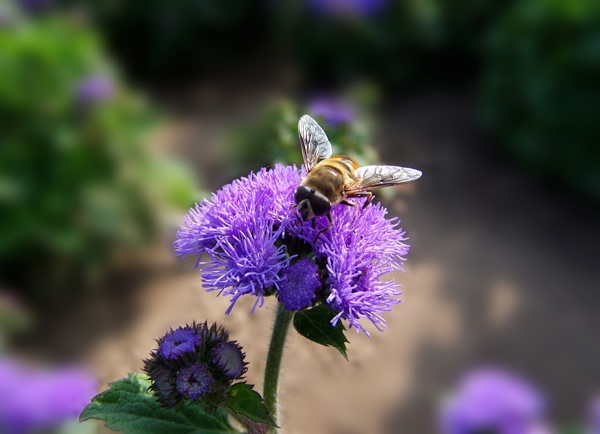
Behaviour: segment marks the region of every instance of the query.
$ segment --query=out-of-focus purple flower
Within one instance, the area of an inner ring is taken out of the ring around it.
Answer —
[[[458,388],[444,407],[441,416],[441,425],[443,434],[470,434],[476,432],[492,432],[498,434],[536,434],[542,432],[549,432],[544,424],[544,415],[546,407],[546,400],[542,393],[532,384],[527,380],[515,374],[500,369],[488,368],[473,371],[463,378]]]
[[[27,12],[32,13],[38,13],[46,11],[52,7],[54,2],[53,0],[18,0],[18,4],[20,8]]]
[[[88,106],[96,102],[111,100],[115,94],[115,89],[114,84],[110,79],[105,76],[99,75],[94,75],[87,77],[80,81],[77,87],[76,93],[78,102],[84,106]]]
[[[588,430],[587,434],[600,434],[600,394],[594,397],[591,401],[589,405],[588,412]]]
[[[309,112],[316,117],[322,117],[326,123],[334,127],[344,123],[352,122],[356,117],[354,109],[346,103],[337,99],[329,97],[320,97],[313,100],[309,105]]]
[[[387,2],[386,0],[308,0],[307,4],[309,8],[317,13],[337,17],[360,16],[372,16],[380,13],[385,9]]]
[[[97,387],[97,381],[87,373],[79,369],[73,368],[65,368],[57,370],[43,370],[22,365],[11,359],[0,359],[0,432],[7,434],[23,434],[48,430],[70,419],[76,418],[95,394]]]
[[[248,293],[257,297],[256,305],[267,295],[277,294],[288,309],[300,309],[308,306],[306,301],[325,302],[338,312],[332,321],[334,325],[341,319],[347,320],[349,325],[368,334],[359,321],[367,317],[380,331],[386,324],[380,314],[399,302],[399,285],[392,281],[382,282],[379,277],[393,270],[399,270],[409,249],[397,219],[386,220],[386,210],[378,204],[358,209],[341,205],[332,208],[333,227],[316,237],[320,230],[328,226],[327,217],[317,217],[315,222],[302,222],[294,211],[293,193],[301,180],[301,172],[295,168],[276,165],[272,170],[264,170],[229,184],[194,208],[184,218],[184,224],[178,232],[174,247],[178,256],[197,255],[205,288],[232,296],[227,314],[240,296]],[[319,280],[309,268],[304,257],[296,263],[304,266],[309,282],[301,301],[292,298],[285,282],[296,277],[289,260],[306,254],[308,250],[319,265]],[[324,293],[326,298],[319,300],[312,295],[318,292]],[[208,260],[202,261],[202,253],[208,254]]]

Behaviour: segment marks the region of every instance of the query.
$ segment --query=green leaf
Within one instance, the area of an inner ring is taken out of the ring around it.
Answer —
[[[79,418],[81,422],[91,419],[97,419],[104,420],[108,428],[119,431],[123,431],[127,434],[217,434],[239,432],[232,428],[228,421],[227,416],[223,411],[216,411],[210,414],[206,414],[201,405],[190,405],[178,410],[168,409],[161,406],[152,392],[147,389],[151,383],[147,376],[140,374],[130,374],[128,378],[109,384],[110,388],[93,398],[91,403],[85,407]]]
[[[263,399],[259,393],[253,390],[253,386],[245,383],[237,383],[230,387],[230,394],[225,406],[235,413],[243,415],[256,422],[262,423],[274,426],[276,425],[272,417],[263,402]]]
[[[334,318],[337,312],[324,303],[310,309],[297,312],[294,317],[293,323],[295,328],[299,334],[316,343],[326,346],[331,346],[335,348],[348,360],[347,352],[345,344],[349,342],[344,335],[345,328],[340,320],[334,328],[330,321]]]

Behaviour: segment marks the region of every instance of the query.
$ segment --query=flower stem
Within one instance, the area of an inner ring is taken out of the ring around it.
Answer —
[[[265,372],[263,396],[267,408],[277,423],[279,419],[277,398],[278,382],[284,346],[287,333],[290,324],[293,317],[293,312],[285,309],[283,304],[279,302],[278,306],[267,358]],[[274,428],[269,432],[275,432]]]

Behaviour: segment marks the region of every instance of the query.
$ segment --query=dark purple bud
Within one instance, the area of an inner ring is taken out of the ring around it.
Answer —
[[[201,341],[195,328],[187,326],[185,327],[181,327],[166,334],[162,341],[160,342],[159,351],[161,356],[167,359],[174,359],[181,356],[186,353],[191,353],[195,351],[196,346],[200,345]]]
[[[193,400],[197,400],[198,399],[208,392],[209,389],[213,380],[206,365],[197,362],[189,366],[181,369],[177,375],[176,381],[176,385],[178,392]]]
[[[175,389],[173,382],[171,378],[172,373],[166,368],[161,369],[153,373],[154,389],[158,392],[160,400],[166,407],[174,407],[177,403],[176,396],[174,395]]]
[[[227,342],[220,344],[211,350],[210,355],[210,360],[222,373],[225,377],[231,380],[241,378],[245,372],[244,354],[242,352],[240,347],[235,342]]]

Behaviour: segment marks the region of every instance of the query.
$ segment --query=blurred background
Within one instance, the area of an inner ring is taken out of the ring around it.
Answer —
[[[191,321],[218,321],[244,346],[250,365],[248,380],[260,388],[275,301],[249,315],[253,300],[241,300],[228,318],[223,315],[229,301],[204,292],[193,259],[177,262],[170,247],[182,216],[190,206],[231,180],[277,162],[301,165],[296,122],[306,112],[320,121],[338,153],[350,154],[363,164],[382,162],[421,169],[425,174],[418,182],[380,192],[377,197],[400,219],[412,246],[404,272],[392,277],[403,283],[403,302],[386,316],[389,329],[370,338],[350,333],[349,364],[329,348],[319,347],[291,333],[282,379],[283,425],[287,433],[473,433],[441,423],[441,407],[460,392],[461,377],[488,365],[520,375],[539,389],[543,409],[535,412],[536,420],[561,432],[577,432],[593,422],[592,399],[600,389],[600,65],[600,2],[591,0],[175,0],[0,0],[0,395],[10,396],[14,410],[0,400],[0,433],[61,432],[97,433],[100,425],[70,423],[92,394],[139,368],[164,331]],[[69,397],[50,395],[51,386],[32,388],[19,400],[25,379],[33,384],[73,383]],[[60,406],[62,410],[46,411],[50,401]]]

